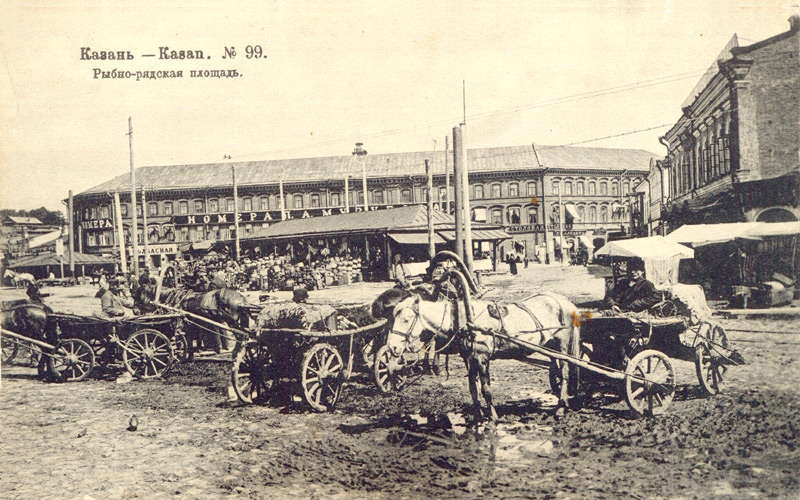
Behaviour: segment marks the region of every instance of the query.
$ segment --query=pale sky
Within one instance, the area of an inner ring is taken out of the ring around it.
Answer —
[[[408,2],[74,2],[5,1],[0,9],[3,21],[0,33],[0,208],[60,208],[69,188],[78,193],[129,170],[127,118],[134,117],[134,163],[139,166],[223,161],[224,154],[237,161],[349,154],[357,140],[371,153],[431,150],[462,119],[461,81],[466,80],[467,147],[568,144],[676,122],[682,102],[734,32],[745,45],[788,30],[788,16],[798,11],[797,0],[693,1],[547,2]],[[658,139],[664,128],[592,142],[586,146],[639,148],[663,155]],[[93,79],[93,68],[132,70],[183,70],[185,78],[153,80]],[[196,62],[141,58],[140,54],[158,54],[158,46],[203,50],[211,59]],[[96,50],[130,50],[137,57],[131,61],[81,61],[80,47]],[[190,69],[237,69],[245,76],[228,79],[189,79]],[[267,59],[245,59],[246,45],[262,45]],[[225,45],[237,48],[235,60],[222,60]]]

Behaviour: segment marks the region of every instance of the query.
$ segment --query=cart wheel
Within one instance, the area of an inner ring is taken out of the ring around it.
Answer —
[[[182,333],[176,333],[173,337],[171,343],[174,354],[176,360],[182,363],[188,362],[190,357],[189,354],[189,350],[188,341],[186,335]]]
[[[667,356],[660,352],[652,349],[647,349],[638,353],[629,361],[625,370],[625,398],[630,408],[639,415],[656,415],[663,414],[669,406],[674,396],[675,388],[675,372]]]
[[[2,345],[2,364],[10,363],[16,356],[18,352],[19,348],[18,344],[14,341],[8,338],[5,338],[0,335],[0,342]]]
[[[175,360],[174,353],[169,338],[159,331],[151,329],[141,329],[130,335],[122,347],[123,355],[123,361],[129,373],[135,377],[145,379],[161,376],[170,369]]]
[[[388,393],[401,391],[405,387],[407,378],[405,372],[408,362],[404,356],[395,356],[392,352],[388,345],[384,345],[376,352],[373,374],[376,385],[381,393]]]
[[[717,354],[720,348],[727,350],[729,346],[728,338],[724,330],[721,326],[712,326],[706,336],[706,340],[699,343],[696,347],[695,368],[702,389],[709,395],[719,394],[728,368],[722,361],[722,358]]]
[[[50,374],[55,381],[63,381],[70,382],[83,380],[90,374],[95,364],[95,356],[93,351],[89,344],[82,340],[78,339],[63,339],[59,343],[52,355],[48,356],[48,366]]]
[[[339,395],[344,367],[340,353],[332,345],[325,343],[319,343],[312,346],[304,354],[301,367],[301,383],[305,400],[315,411],[325,411],[333,408]]]
[[[233,363],[231,378],[234,391],[240,401],[247,403],[268,401],[272,396],[277,385],[276,366],[268,349],[257,342],[249,341],[239,351]]]

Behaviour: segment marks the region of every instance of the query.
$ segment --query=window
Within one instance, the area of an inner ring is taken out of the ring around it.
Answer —
[[[527,220],[529,224],[536,224],[538,220],[538,208],[536,207],[528,207],[527,210]]]
[[[196,227],[190,227],[189,230],[189,241],[193,241],[191,242],[197,241],[201,238],[198,237],[198,232]]]
[[[172,215],[173,213],[173,202],[169,201],[168,201],[163,204],[164,211],[164,215]]]
[[[219,203],[217,199],[212,199],[208,201],[208,212],[211,213],[218,213],[219,211]]]
[[[186,201],[179,201],[178,206],[178,211],[179,215],[184,215],[188,214],[188,202]]]
[[[608,193],[608,187],[606,182],[601,182],[600,185],[600,190],[599,194],[602,195],[607,195]]]
[[[91,219],[97,219],[98,211],[97,212],[97,207],[91,207],[90,211],[90,215]]]
[[[528,182],[527,185],[527,195],[530,196],[536,196],[538,192],[537,182]]]
[[[386,203],[389,204],[393,204],[395,201],[395,191],[394,189],[390,189],[386,191]]]
[[[362,191],[354,190],[350,192],[350,198],[351,204],[352,206],[363,205],[363,195]]]
[[[137,217],[142,217],[143,213],[141,204],[137,204],[136,207],[136,211]]]
[[[112,231],[101,231],[98,236],[98,242],[100,246],[109,246],[113,244],[113,240]]]
[[[341,204],[340,197],[340,193],[336,192],[338,193],[330,193],[330,205],[333,206],[340,206]]]
[[[97,246],[97,240],[96,233],[94,232],[88,232],[87,235],[87,246],[88,246],[92,247]]]
[[[121,217],[127,217],[128,215],[128,205],[123,203],[121,204],[120,205]],[[94,209],[91,210],[90,213],[91,218],[95,218],[96,214],[97,213],[93,213]]]
[[[603,222],[608,222],[608,209],[605,205],[600,208],[600,221]]]
[[[597,222],[597,209],[594,205],[589,208],[589,220],[593,222]]]
[[[243,199],[243,211],[250,212],[253,210],[253,202],[252,198],[248,197]]]
[[[382,190],[375,190],[373,193],[373,203],[379,204],[383,204],[385,203],[384,196],[384,191]]]
[[[101,206],[100,209],[100,218],[109,218],[109,207],[107,206]]]
[[[588,194],[591,195],[596,195],[596,186],[595,182],[589,182],[588,185]]]
[[[411,202],[411,190],[409,189],[402,189],[401,192],[401,202],[405,203],[410,202]]]
[[[269,198],[268,196],[261,196],[260,198],[260,202],[259,209],[263,211],[268,210],[269,210],[270,207]]]
[[[619,185],[617,181],[613,181],[611,184],[611,195],[614,196],[618,196],[619,194]]]
[[[487,212],[485,208],[480,207],[472,209],[472,220],[478,222],[486,222],[487,218]]]
[[[303,208],[303,195],[301,194],[295,194],[293,198],[293,208]]]
[[[234,212],[235,210],[234,200],[231,198],[227,198],[226,201],[226,212]]]
[[[319,194],[313,193],[315,194],[311,194],[310,199],[310,207],[314,208],[318,208],[320,205],[320,198]]]
[[[577,211],[578,211],[578,215],[581,220],[581,221],[585,221],[585,207],[581,205],[582,206],[578,206]]]
[[[496,209],[492,209],[492,223],[498,224],[502,224],[503,222],[502,213],[502,209],[498,208],[494,208]]]
[[[204,212],[204,201],[202,200],[195,200],[194,203],[194,212],[200,214]]]
[[[493,199],[494,198],[499,198],[502,196],[501,193],[501,184],[497,183],[491,186],[491,191]]]
[[[552,181],[552,193],[557,195],[558,193],[559,195],[560,188],[559,181]]]
[[[567,195],[572,195],[572,182],[570,181],[566,181],[564,184],[564,194]]]
[[[475,193],[474,199],[483,199],[485,195],[484,194],[484,187],[481,185],[476,185],[474,188],[474,195]]]
[[[151,216],[157,216],[158,214],[158,204],[154,202],[152,202],[148,204],[148,215]]]
[[[423,188],[421,189],[422,199],[424,201],[428,201],[428,199],[429,193],[427,188]]]
[[[580,195],[578,196],[584,195],[584,182],[582,181],[578,181],[576,184],[576,195]]]
[[[511,207],[509,208],[508,209],[508,220],[510,224],[520,224],[520,211],[519,207]]]
[[[630,193],[630,183],[627,181],[623,183],[623,193],[621,193],[626,195]]]
[[[511,197],[519,197],[519,187],[518,183],[514,182],[509,184],[508,192],[508,196]]]

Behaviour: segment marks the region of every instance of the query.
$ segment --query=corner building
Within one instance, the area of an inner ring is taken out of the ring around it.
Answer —
[[[434,174],[433,205],[441,210],[453,205],[452,152],[447,160],[451,189],[446,189],[444,151],[322,157],[263,161],[141,167],[136,170],[137,194],[137,235],[141,260],[144,240],[147,236],[149,259],[173,259],[183,246],[200,241],[229,241],[235,237],[232,167],[236,167],[240,237],[256,235],[259,230],[285,218],[317,217],[365,209],[362,171],[366,171],[368,210],[424,203],[427,199],[424,160],[430,160]],[[564,239],[585,235],[602,243],[610,231],[630,231],[626,200],[630,190],[646,177],[653,154],[643,150],[531,145],[467,150],[472,220],[501,224],[514,237],[501,247],[501,254],[515,246],[533,257],[534,247],[545,242],[545,225],[552,238],[559,235],[559,192],[566,208]],[[123,174],[75,196],[76,246],[81,252],[114,255],[116,242],[113,193],[119,193],[123,231],[128,249],[132,232],[132,210],[129,174]],[[280,178],[283,182],[284,204],[280,205]],[[141,186],[146,187],[143,207]]]

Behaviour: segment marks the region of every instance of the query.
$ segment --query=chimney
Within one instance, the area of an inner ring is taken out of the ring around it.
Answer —
[[[790,31],[794,32],[800,30],[800,15],[796,14],[792,15],[788,19],[790,26]]]
[[[358,156],[362,156],[367,155],[367,151],[363,148],[363,143],[361,142],[355,142],[355,147],[352,153],[352,155]]]

